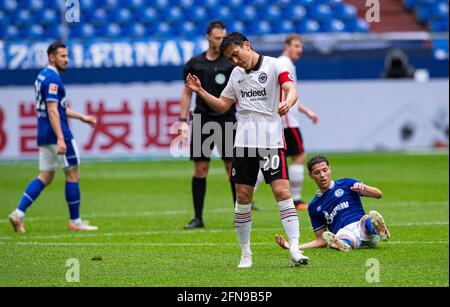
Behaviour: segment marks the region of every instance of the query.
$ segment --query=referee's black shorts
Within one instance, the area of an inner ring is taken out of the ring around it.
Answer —
[[[233,157],[233,150],[235,135],[236,115],[214,116],[206,114],[194,114],[191,127],[190,156],[190,160],[197,161],[209,161],[216,145],[222,160],[231,160]]]

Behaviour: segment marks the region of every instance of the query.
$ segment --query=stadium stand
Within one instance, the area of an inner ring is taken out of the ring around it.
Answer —
[[[81,23],[70,23],[69,31],[71,39],[114,38],[118,37],[131,39],[139,37],[166,38],[176,37],[191,38],[205,35],[204,27],[210,20],[217,19],[225,21],[233,31],[241,31],[249,35],[279,34],[294,32],[300,33],[337,32],[369,32],[369,26],[365,20],[358,17],[356,7],[341,0],[277,0],[273,1],[257,0],[233,0],[226,2],[215,0],[139,0],[80,0],[81,14]],[[5,41],[26,40],[40,40],[60,34],[61,16],[60,0],[0,0],[0,39]]]
[[[349,0],[277,0],[273,1],[257,0],[233,0],[226,2],[215,0],[164,0],[80,0],[82,22],[69,25],[69,34],[71,39],[114,38],[118,37],[131,39],[140,37],[165,38],[180,37],[189,39],[204,35],[205,26],[211,19],[220,19],[226,22],[232,31],[241,31],[250,36],[255,35],[278,34],[294,32],[305,34],[312,33],[339,33],[343,32],[360,33],[402,30],[402,24],[407,24],[406,29],[425,30],[436,32],[448,32],[448,0],[383,0],[382,13],[384,18],[383,23],[369,25],[364,18],[365,7],[363,1]],[[50,37],[58,37],[61,33],[61,15],[60,0],[0,0],[0,39],[5,41],[28,40],[40,40]],[[389,26],[389,19],[395,25],[393,30]]]

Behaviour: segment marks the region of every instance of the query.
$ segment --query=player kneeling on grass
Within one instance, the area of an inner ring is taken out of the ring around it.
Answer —
[[[309,160],[307,164],[310,178],[313,179],[319,188],[316,196],[309,205],[308,210],[316,239],[312,241],[299,246],[300,249],[319,248],[329,246],[335,249],[346,252],[360,248],[371,248],[376,247],[380,238],[384,241],[390,240],[390,234],[385,224],[383,217],[376,211],[371,211],[366,216],[361,200],[361,196],[381,199],[383,193],[377,188],[369,186],[355,179],[346,178],[335,181],[331,179],[332,172],[327,159],[322,156],[316,156]],[[288,249],[290,246],[281,235],[276,235],[276,242],[283,248]]]

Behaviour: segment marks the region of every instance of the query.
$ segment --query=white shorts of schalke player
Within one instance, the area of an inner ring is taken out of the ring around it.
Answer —
[[[39,167],[40,171],[53,171],[57,168],[62,168],[66,170],[78,167],[80,164],[79,154],[77,144],[73,138],[70,142],[66,142],[67,150],[66,155],[61,155],[57,154],[57,144],[39,146]]]
[[[369,248],[373,248],[377,246],[380,239],[379,235],[367,235],[362,228],[362,218],[361,220],[350,224],[339,230],[336,235],[339,238],[343,237],[347,237],[351,239],[355,245],[354,245],[353,249]]]

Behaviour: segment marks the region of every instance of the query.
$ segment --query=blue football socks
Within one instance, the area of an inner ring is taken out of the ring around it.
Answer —
[[[17,209],[25,213],[27,210],[38,197],[43,189],[45,188],[45,184],[38,178],[36,178],[28,185],[20,202]]]
[[[374,235],[377,234],[376,230],[373,225],[371,221],[370,222],[370,218],[367,218],[365,221],[365,227],[370,233]]]
[[[80,215],[80,192],[79,183],[77,182],[66,182],[65,188],[65,192],[66,200],[68,204],[70,216],[70,219],[73,221],[79,219]]]

